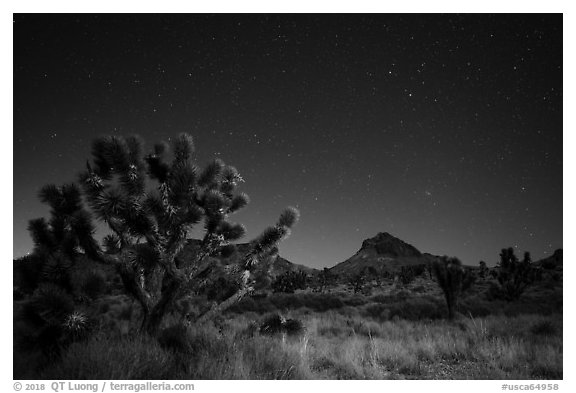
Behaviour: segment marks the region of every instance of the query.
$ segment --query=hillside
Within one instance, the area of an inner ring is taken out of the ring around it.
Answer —
[[[356,274],[365,268],[372,267],[378,270],[383,270],[394,271],[398,270],[403,266],[412,265],[427,264],[439,257],[426,253],[422,253],[413,246],[401,240],[386,232],[381,232],[372,238],[364,240],[360,249],[353,256],[331,268],[330,271],[335,274],[346,276]]]

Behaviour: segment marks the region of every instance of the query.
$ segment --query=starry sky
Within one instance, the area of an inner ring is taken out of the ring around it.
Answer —
[[[385,230],[424,252],[459,257],[465,264],[496,263],[501,248],[511,246],[531,252],[534,260],[550,254],[562,245],[562,16],[558,14],[493,15],[341,14],[317,15],[223,15],[28,15],[14,15],[14,258],[24,255],[33,248],[26,227],[29,219],[48,215],[48,208],[38,202],[37,193],[42,184],[72,182],[87,160],[92,139],[100,135],[140,135],[151,145],[189,131],[196,139],[198,164],[204,165],[216,156],[237,167],[245,180],[240,189],[250,195],[252,203],[232,220],[246,224],[249,240],[275,221],[283,206],[298,206],[302,216],[291,237],[281,245],[281,255],[291,261],[318,268],[335,265],[356,253],[363,240]]]

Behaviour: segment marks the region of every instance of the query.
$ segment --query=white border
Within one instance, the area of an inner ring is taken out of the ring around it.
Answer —
[[[573,263],[575,254],[571,246],[575,239],[571,224],[576,222],[575,206],[572,199],[575,183],[571,175],[576,168],[576,161],[570,153],[574,148],[574,121],[569,110],[575,108],[572,96],[574,85],[574,24],[574,1],[511,1],[485,0],[480,2],[450,1],[441,0],[431,1],[418,0],[409,2],[356,0],[352,1],[313,1],[309,0],[265,1],[230,0],[210,2],[206,1],[119,1],[107,0],[92,2],[52,0],[17,1],[11,0],[2,2],[0,41],[4,52],[9,54],[9,58],[2,62],[2,120],[4,124],[2,161],[0,166],[4,185],[9,184],[10,190],[2,193],[4,216],[8,215],[7,206],[13,207],[13,153],[12,146],[13,112],[12,13],[130,12],[147,13],[153,12],[228,13],[269,13],[273,12],[324,13],[347,13],[456,12],[477,13],[491,12],[508,13],[559,12],[564,13],[564,137],[563,145],[564,156],[564,237],[567,284],[571,284],[574,273]],[[291,392],[295,389],[318,390],[325,388],[338,391],[346,391],[359,387],[364,390],[382,392],[383,388],[403,390],[440,389],[444,392],[492,392],[501,391],[501,382],[495,381],[383,381],[299,381],[288,382],[268,381],[255,382],[246,381],[196,381],[196,390],[200,391],[225,389],[239,392],[246,391],[262,391]],[[12,363],[12,325],[7,314],[11,309],[12,251],[13,247],[12,224],[6,220],[0,227],[0,238],[2,242],[2,262],[10,266],[10,272],[2,275],[2,304],[5,315],[4,322],[1,326],[3,368],[0,367],[2,391],[13,391],[12,368],[7,366]],[[560,391],[576,391],[574,368],[574,321],[572,303],[574,296],[573,284],[565,287],[564,303],[569,307],[565,313],[564,330],[569,333],[564,336],[564,381],[560,381]],[[516,384],[522,381],[509,381]]]

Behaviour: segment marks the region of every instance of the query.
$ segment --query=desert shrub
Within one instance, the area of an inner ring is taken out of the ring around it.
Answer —
[[[289,336],[295,336],[300,334],[304,332],[305,328],[303,324],[300,320],[294,319],[287,319],[282,316],[278,314],[273,314],[268,316],[264,319],[260,325],[259,330],[260,334],[265,335],[273,335],[281,333],[285,333]]]
[[[299,320],[295,319],[287,319],[283,325],[284,329],[287,334],[287,335],[292,336],[299,335],[305,332],[305,328],[303,323]]]
[[[305,289],[307,286],[307,277],[305,273],[301,271],[288,271],[283,274],[275,278],[271,285],[274,292],[293,293],[298,289]]]
[[[281,333],[283,329],[284,318],[278,314],[274,314],[265,318],[260,325],[259,330],[260,334],[269,335]]]

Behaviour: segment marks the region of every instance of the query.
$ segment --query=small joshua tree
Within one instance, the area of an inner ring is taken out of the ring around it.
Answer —
[[[444,294],[448,310],[448,317],[451,321],[454,318],[455,312],[458,306],[458,301],[461,294],[471,286],[475,278],[471,273],[462,266],[462,262],[458,259],[444,256],[439,260],[435,261],[432,266],[433,271],[437,281]]]
[[[362,269],[360,272],[356,273],[349,277],[348,283],[349,287],[353,290],[354,294],[367,291],[366,286],[367,277],[367,273],[366,269]]]
[[[214,267],[210,256],[227,256],[234,252],[233,242],[245,236],[244,225],[229,222],[228,217],[250,203],[247,195],[235,190],[243,180],[235,167],[226,165],[220,160],[215,160],[202,170],[193,164],[194,145],[191,136],[182,134],[172,142],[171,159],[167,143],[156,144],[152,153],[144,154],[143,144],[138,137],[123,138],[114,136],[97,138],[92,145],[92,162],[88,161],[79,178],[87,202],[96,218],[106,224],[112,233],[104,239],[103,249],[93,238],[94,226],[87,215],[73,231],[77,244],[92,259],[115,267],[122,279],[126,290],[141,305],[143,316],[142,329],[153,335],[157,334],[164,316],[171,310],[177,300],[201,287]],[[240,299],[252,290],[251,272],[258,262],[268,256],[288,234],[300,215],[295,208],[286,208],[274,226],[269,227],[251,243],[249,249],[238,262],[227,267],[227,276],[239,284],[235,294],[211,307],[198,321],[208,319]],[[198,224],[203,224],[204,235],[199,246],[195,248],[193,256],[184,260],[178,256],[187,243],[188,234]]]
[[[338,276],[330,271],[330,269],[325,267],[317,275],[313,276],[313,292],[318,292],[322,293],[328,288],[336,284]]]
[[[49,185],[44,186],[39,193],[40,201],[50,206],[50,217],[48,221],[43,218],[34,219],[29,222],[28,228],[34,243],[33,255],[39,262],[37,266],[38,282],[51,282],[72,293],[72,286],[70,272],[78,255],[79,238],[78,234],[84,232],[87,226],[90,226],[90,217],[88,213],[82,206],[81,191],[75,184],[66,184],[60,187]]]
[[[485,261],[480,261],[479,264],[479,277],[483,279],[487,277],[488,273],[489,270]]]

